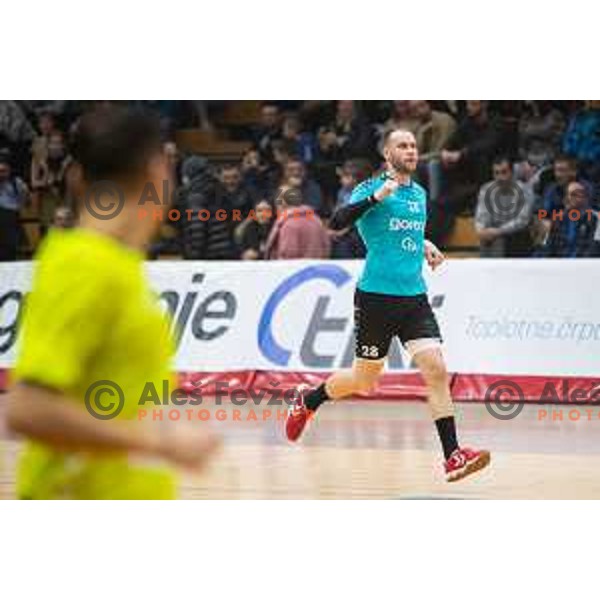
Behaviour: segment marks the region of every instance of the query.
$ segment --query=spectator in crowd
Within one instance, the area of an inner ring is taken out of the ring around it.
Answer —
[[[45,166],[48,160],[48,149],[51,135],[60,133],[55,124],[54,116],[50,113],[42,113],[38,120],[39,135],[35,137],[32,144],[31,151],[32,157],[30,178],[32,193],[36,192],[40,188],[44,186],[44,178]]]
[[[567,186],[563,213],[560,218],[555,218],[551,223],[550,231],[536,255],[540,257],[569,258],[600,256],[600,243],[598,239],[598,214],[592,210],[589,195],[589,189],[580,182],[572,181]]]
[[[493,168],[493,180],[483,185],[479,191],[475,215],[475,228],[480,240],[480,256],[488,258],[513,257],[522,257],[529,256],[531,252],[531,239],[529,228],[532,218],[534,199],[530,189],[514,179],[511,160],[506,157],[494,159]]]
[[[163,144],[163,152],[168,164],[170,176],[174,186],[179,186],[181,183],[181,157],[177,145],[175,141],[168,141]]]
[[[343,100],[337,102],[335,118],[318,130],[319,154],[315,174],[325,193],[329,198],[334,198],[337,191],[338,184],[337,169],[344,161],[354,158],[376,159],[376,149],[375,130],[367,120],[363,117],[354,101]]]
[[[230,164],[222,167],[220,171],[220,180],[225,193],[225,203],[233,209],[241,210],[242,218],[246,218],[253,206],[253,197],[248,188],[244,185],[240,168],[237,164]]]
[[[254,208],[255,212],[255,218],[250,218],[244,221],[236,230],[236,235],[241,251],[241,258],[244,260],[257,260],[265,258],[265,246],[274,221],[273,208],[267,200],[263,199],[258,201]]]
[[[566,195],[566,191],[568,184],[575,181],[579,181],[587,188],[590,198],[593,198],[593,185],[583,178],[579,176],[579,172],[577,160],[573,158],[563,155],[559,155],[554,161],[553,171],[554,179],[554,183],[549,184],[546,188],[543,195],[541,208],[547,211],[549,215],[555,210],[560,210],[563,206],[563,201]]]
[[[19,178],[12,174],[9,155],[5,152],[0,154],[0,261],[9,261],[16,260],[19,241],[20,228],[18,218],[20,209],[28,202],[28,192],[25,183]]]
[[[253,134],[253,141],[260,153],[268,160],[272,160],[272,145],[273,141],[282,137],[282,115],[279,107],[276,103],[266,102],[261,106],[260,117],[260,122]]]
[[[320,130],[318,134],[321,157],[327,159],[340,162],[352,158],[372,156],[374,149],[373,129],[369,123],[363,118],[358,109],[355,101],[338,100],[335,119]]]
[[[600,183],[600,100],[586,100],[584,109],[576,113],[569,122],[563,141],[563,152],[577,159],[584,174],[595,183]]]
[[[456,215],[464,211],[472,212],[475,207],[473,202],[481,185],[486,181],[493,158],[501,138],[496,122],[488,115],[487,102],[479,100],[470,100],[466,102],[467,115],[460,123],[441,152],[440,156],[443,176],[442,193],[429,204],[429,213],[427,235],[436,244],[442,244],[453,227]]]
[[[361,182],[368,178],[372,172],[371,164],[367,161],[363,159],[354,159],[345,162],[339,172],[340,182],[340,187],[337,198],[337,203],[335,208],[343,206],[349,202],[353,189]],[[366,252],[364,245],[355,227],[353,226],[345,229],[329,231],[332,243],[332,258],[342,259],[361,258],[365,256]]]
[[[12,171],[17,175],[25,175],[27,167],[29,166],[28,157],[32,141],[35,136],[35,131],[28,119],[25,113],[16,101],[0,101],[0,148],[6,148],[10,150],[11,156]]]
[[[487,102],[479,100],[468,100],[467,105],[467,116],[458,126],[454,133],[450,138],[441,153],[442,163],[448,175],[450,186],[449,193],[458,204],[460,209],[467,208],[473,191],[483,184],[488,175],[489,166],[492,162],[499,140],[499,134],[497,126],[493,119],[488,115]]]
[[[46,159],[41,161],[37,165],[37,171],[33,179],[36,184],[36,196],[35,200],[38,204],[43,234],[51,225],[56,209],[65,203],[65,178],[66,172],[71,162],[71,158],[67,153],[64,137],[61,132],[55,131],[49,136]]]
[[[411,104],[411,101],[403,100],[393,100],[392,111],[390,118],[384,123],[380,133],[381,133],[381,140],[386,132],[391,130],[398,129],[409,131],[416,135],[416,132],[419,126],[419,119],[413,112]]]
[[[453,118],[445,112],[433,110],[429,101],[422,100],[409,102],[410,113],[416,120],[416,125],[413,125],[419,153],[418,177],[425,182],[429,193],[429,202],[436,203],[441,193],[442,177],[441,165],[439,160],[441,152],[456,128],[456,124]]]
[[[325,211],[322,194],[320,187],[314,180],[308,177],[305,165],[299,157],[292,157],[287,160],[284,169],[284,174],[282,182],[282,186],[294,188],[299,190],[302,197],[307,205],[313,208],[314,211],[321,214]]]
[[[59,206],[55,211],[53,220],[52,227],[56,229],[65,229],[72,228],[74,224],[74,220],[73,215],[71,209],[65,206]]]
[[[284,119],[283,123],[282,134],[283,139],[292,144],[293,148],[292,154],[299,156],[305,164],[309,164],[314,160],[316,153],[316,142],[313,133],[303,131],[301,122],[298,116],[294,113],[289,113]]]
[[[253,197],[268,197],[271,191],[276,187],[281,175],[282,170],[272,162],[268,162],[261,154],[258,148],[252,147],[244,155],[242,159],[241,168],[243,184],[249,191]]]
[[[265,256],[269,259],[324,259],[329,258],[330,250],[330,240],[326,229],[312,208],[304,203],[300,190],[294,187],[282,187],[277,197],[277,205],[281,210],[271,230],[265,246]]]
[[[191,156],[184,160],[182,167],[183,185],[179,193],[176,205],[181,212],[182,217],[179,222],[183,225],[181,235],[183,258],[193,260],[224,260],[238,258],[233,236],[233,226],[231,208],[226,202],[226,197],[219,181],[212,173],[208,161],[200,156]],[[198,218],[198,212],[203,209],[208,211],[209,219]],[[218,209],[224,209],[227,218],[221,220],[217,214]],[[192,219],[184,218],[184,210],[193,210]]]
[[[518,131],[519,160],[527,163],[530,167],[535,169],[551,163],[555,156],[565,125],[565,119],[561,112],[553,106],[551,102],[533,101],[524,103],[524,108],[519,120]]]
[[[453,118],[449,114],[439,111],[433,110],[429,101],[424,100],[410,101],[410,112],[416,120],[415,136],[419,152],[419,158],[424,161],[428,161],[434,158],[438,158],[441,151],[445,146],[449,139],[456,129],[456,124]]]

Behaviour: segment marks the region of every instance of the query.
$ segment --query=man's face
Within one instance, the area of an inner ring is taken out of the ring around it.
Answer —
[[[228,192],[233,192],[237,190],[241,182],[241,175],[239,169],[235,168],[227,168],[222,170],[221,179],[223,185]]]
[[[286,179],[303,180],[305,173],[304,166],[301,162],[292,160],[286,163],[285,170],[285,175]]]
[[[8,164],[4,163],[0,163],[0,182],[2,182],[8,180],[10,176],[11,170],[10,172],[10,167]]]
[[[39,120],[39,127],[40,131],[43,136],[48,136],[53,131],[54,127],[54,123],[53,118],[49,115],[42,115]]]
[[[554,174],[556,181],[559,185],[563,186],[576,179],[576,169],[574,169],[572,164],[567,161],[560,160],[555,162],[554,167]]]
[[[422,101],[410,101],[410,110],[415,117],[421,121],[425,122],[429,120],[431,116],[431,109],[429,103],[426,101],[420,100]]]
[[[72,222],[71,215],[69,210],[65,208],[58,208],[54,216],[53,225],[56,228],[69,228],[72,226]]]
[[[392,169],[400,173],[411,173],[416,170],[418,159],[418,152],[415,138],[412,133],[405,131],[396,131],[389,134],[384,151],[384,157]]]
[[[468,100],[466,103],[466,107],[467,113],[469,117],[474,118],[478,117],[483,111],[483,101],[479,100]]]
[[[410,101],[395,100],[393,103],[394,108],[393,110],[395,118],[402,119],[408,117],[410,110]]]
[[[276,106],[272,105],[267,105],[262,107],[261,114],[261,122],[264,128],[271,129],[276,128],[279,122],[279,110]]]
[[[300,124],[296,118],[288,118],[284,121],[283,128],[283,134],[284,138],[294,140],[300,131]]]
[[[256,218],[258,223],[262,224],[266,224],[271,220],[273,212],[270,205],[267,201],[262,201],[256,205]]]
[[[346,100],[338,101],[337,108],[337,113],[339,118],[343,120],[347,121],[352,119],[354,114],[354,101]]]
[[[501,183],[505,183],[511,181],[512,177],[512,170],[510,164],[505,161],[500,163],[493,165],[493,177],[495,181]]]
[[[581,209],[587,205],[587,192],[583,185],[577,182],[573,182],[568,185],[565,201],[565,205],[567,209]]]
[[[352,188],[356,185],[356,181],[352,173],[348,169],[343,169],[340,174],[340,182],[342,187],[346,189]]]

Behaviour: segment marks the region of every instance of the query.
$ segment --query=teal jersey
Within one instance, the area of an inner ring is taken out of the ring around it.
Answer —
[[[400,186],[395,192],[365,212],[355,223],[367,249],[367,254],[364,269],[357,287],[363,291],[398,296],[416,296],[426,292],[426,285],[422,273],[424,254],[425,230],[427,211],[425,190],[412,180],[409,184]],[[384,184],[385,179],[383,175],[365,181],[356,186],[350,198],[349,204],[360,202],[370,196]]]

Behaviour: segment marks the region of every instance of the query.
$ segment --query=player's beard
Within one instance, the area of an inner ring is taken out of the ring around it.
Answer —
[[[412,175],[416,169],[416,160],[414,165],[402,159],[398,160],[390,159],[389,164],[390,169],[393,173],[401,175]]]

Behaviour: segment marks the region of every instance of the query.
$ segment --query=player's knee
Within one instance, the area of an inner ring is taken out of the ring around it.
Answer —
[[[433,358],[422,365],[421,371],[424,379],[430,384],[435,385],[439,385],[447,383],[448,377],[448,373],[444,361],[440,358]]]
[[[368,369],[362,368],[355,369],[354,374],[355,385],[357,393],[370,393],[374,388],[383,369],[383,365],[374,364],[369,366]]]

